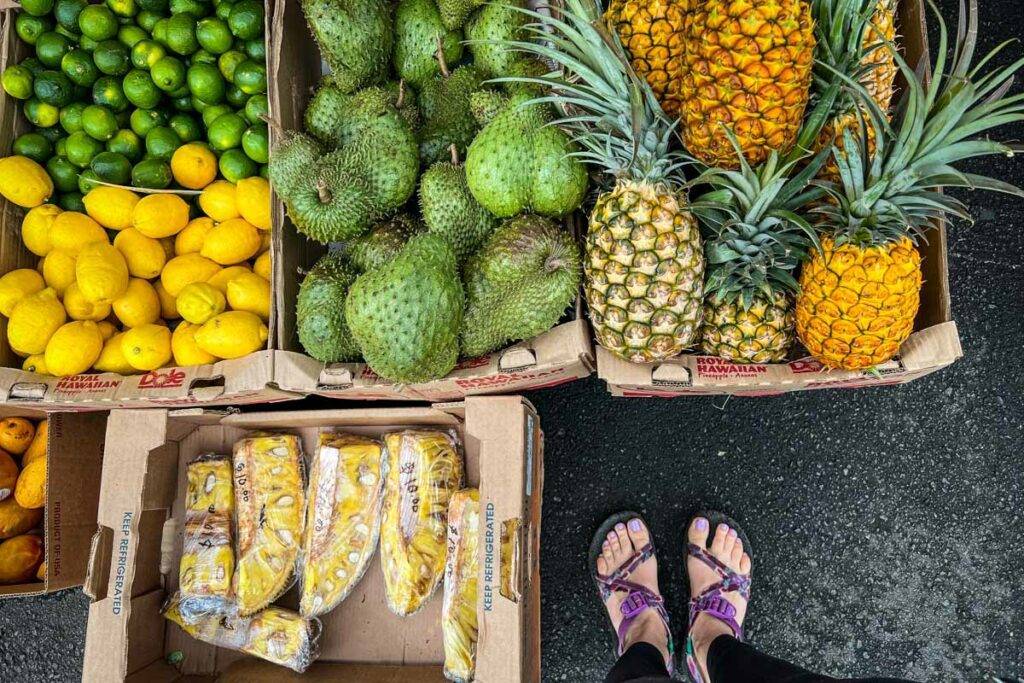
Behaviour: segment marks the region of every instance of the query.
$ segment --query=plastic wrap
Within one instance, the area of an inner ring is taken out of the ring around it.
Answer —
[[[256,434],[235,443],[233,459],[237,526],[237,559],[232,588],[240,615],[250,615],[269,605],[291,586],[304,526],[304,471],[300,439],[291,434]]]
[[[343,601],[363,576],[374,554],[379,534],[384,485],[384,447],[379,441],[342,433],[322,433],[311,465],[302,553],[300,612],[304,617],[314,617],[326,613]]]
[[[181,610],[181,593],[171,596],[163,606],[163,615],[169,620],[177,624],[187,633],[194,638],[218,647],[241,651],[301,673],[319,656],[319,640],[322,626],[318,619],[305,619],[296,612],[275,606],[270,606],[250,616],[226,615],[207,615],[194,621],[184,620]]]
[[[452,495],[460,488],[463,476],[463,465],[455,435],[438,431],[410,431],[387,433],[384,438],[388,462],[380,537],[381,557],[389,608],[398,615],[409,615],[419,610],[431,596],[443,577],[447,543],[448,506]]]
[[[453,494],[449,509],[447,558],[444,580],[444,597],[441,622],[445,655],[444,675],[457,683],[470,683],[474,678],[478,628],[477,613],[478,583],[479,513],[479,491],[475,489],[465,489]]]
[[[187,485],[183,549],[179,571],[179,581],[182,600],[181,610],[184,618],[190,620],[205,614],[223,613],[227,609],[235,563],[233,541],[234,500],[231,459],[228,455],[207,454],[194,459],[187,465]]]

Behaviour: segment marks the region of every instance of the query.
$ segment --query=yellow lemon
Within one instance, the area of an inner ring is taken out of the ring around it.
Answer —
[[[272,267],[270,250],[269,249],[262,252],[255,260],[253,266],[253,272],[268,280],[271,280]]]
[[[201,255],[223,265],[231,265],[245,261],[253,257],[259,250],[261,242],[257,229],[245,220],[240,218],[226,220],[210,229],[206,234],[201,252]]]
[[[89,370],[100,356],[104,343],[101,333],[95,322],[86,320],[67,323],[60,327],[47,342],[45,353],[45,363],[50,373],[55,376],[77,375]]]
[[[43,276],[34,269],[16,269],[0,277],[0,314],[9,317],[17,303],[27,296],[40,291],[46,286]]]
[[[247,264],[237,264],[223,269],[211,277],[206,282],[216,288],[222,293],[226,295],[228,283],[235,278],[252,272],[250,268]]]
[[[118,328],[113,323],[108,320],[102,320],[97,322],[97,325],[100,330],[104,340],[108,340],[118,332]]]
[[[195,334],[202,326],[182,321],[173,332],[171,342],[175,364],[181,366],[202,365],[214,363],[219,359],[198,347],[195,338]]]
[[[0,160],[0,195],[17,205],[26,208],[33,208],[40,205],[54,193],[54,186],[52,180],[44,168],[31,159],[23,156],[10,156]]]
[[[270,187],[267,180],[259,176],[255,176],[238,181],[236,188],[236,201],[242,217],[261,230],[268,231],[272,228],[271,215],[271,208]]]
[[[220,314],[205,323],[195,334],[195,339],[200,349],[217,357],[227,359],[238,358],[263,348],[268,337],[268,329],[257,315],[243,311],[229,311]]]
[[[160,304],[160,314],[163,319],[170,320],[176,319],[180,317],[177,312],[176,303],[176,298],[170,295],[164,288],[161,282],[157,281],[154,286],[155,291],[157,292]]]
[[[236,218],[241,215],[238,209],[236,194],[236,186],[228,181],[224,180],[218,180],[208,185],[199,196],[199,206],[207,216],[218,222]]]
[[[22,239],[27,248],[34,254],[38,256],[45,256],[52,248],[48,232],[54,220],[62,211],[59,207],[53,204],[44,204],[30,210],[23,220],[21,228]]]
[[[35,270],[41,274],[43,274],[44,270],[45,257],[41,257],[37,262]]]
[[[171,344],[171,332],[167,327],[155,324],[149,324],[133,328],[125,332],[121,340],[122,351],[128,363],[137,370],[144,371],[151,371],[166,365],[171,359],[172,355]]]
[[[7,334],[9,343],[12,350],[22,356],[44,353],[47,343],[56,330],[66,322],[66,313],[54,290],[48,287],[23,299],[15,306],[7,325]]]
[[[146,279],[153,279],[160,275],[167,258],[164,247],[160,241],[144,235],[134,228],[130,227],[121,231],[115,238],[113,244],[122,254],[127,264],[128,270],[131,276]]]
[[[57,294],[62,296],[69,285],[76,280],[76,270],[77,254],[63,249],[53,249],[44,259],[42,272],[46,285],[54,289]]]
[[[268,280],[254,273],[234,277],[227,285],[227,300],[232,310],[245,311],[256,314],[265,322],[269,320],[271,297],[271,286]]]
[[[95,303],[87,299],[82,293],[77,282],[72,282],[64,292],[63,303],[68,316],[74,320],[87,320],[96,322],[105,319],[110,315],[111,307],[110,303]]]
[[[154,323],[160,318],[160,301],[156,289],[148,281],[138,278],[132,278],[129,282],[125,292],[122,296],[113,302],[113,312],[125,327],[132,328]]]
[[[137,370],[127,361],[122,348],[122,340],[125,333],[118,333],[106,340],[99,356],[92,367],[101,372],[109,372],[124,375],[136,374]]]
[[[78,286],[85,298],[96,303],[111,303],[123,294],[128,286],[129,274],[127,264],[120,251],[106,242],[94,242],[87,245],[80,253],[76,263],[76,279]]]
[[[210,184],[216,177],[218,170],[218,161],[214,154],[203,144],[192,142],[179,147],[174,153],[171,159],[171,171],[174,178],[183,187],[193,190],[200,190]]]
[[[135,207],[133,215],[133,226],[144,235],[157,239],[175,235],[183,229],[189,221],[189,206],[181,197],[173,194],[161,193],[149,195],[141,199]]]
[[[225,295],[215,287],[207,283],[198,282],[189,284],[182,289],[176,300],[177,311],[184,320],[191,323],[201,325],[216,315],[224,311],[226,306]]]
[[[176,297],[185,286],[194,282],[204,282],[222,269],[218,264],[198,254],[185,254],[174,258],[167,262],[161,275],[161,281],[166,291],[172,296]]]
[[[22,365],[22,371],[31,372],[38,374],[45,375],[50,375],[45,363],[45,354],[34,354],[27,357]]]
[[[83,203],[89,216],[104,227],[115,230],[122,230],[132,226],[134,210],[140,199],[136,194],[127,189],[104,186],[97,186],[88,192],[83,199]]]
[[[87,244],[98,241],[106,243],[108,241],[106,232],[99,224],[87,215],[73,211],[65,211],[56,216],[50,226],[48,233],[48,238],[53,249],[62,249],[77,255]]]
[[[201,251],[206,234],[215,226],[214,221],[207,217],[201,217],[191,221],[175,238],[174,247],[174,251],[175,255],[181,255],[191,253],[198,253]]]

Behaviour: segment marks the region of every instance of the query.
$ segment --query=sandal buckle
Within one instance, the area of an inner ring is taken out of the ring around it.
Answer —
[[[629,593],[620,606],[620,611],[625,619],[633,618],[651,606],[645,594],[637,591],[634,591]]]

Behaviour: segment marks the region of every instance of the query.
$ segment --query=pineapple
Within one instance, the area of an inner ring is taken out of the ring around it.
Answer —
[[[469,683],[474,680],[476,647],[478,627],[477,617],[479,525],[479,491],[475,489],[464,489],[453,495],[450,504],[448,534],[448,552],[444,583],[444,598],[441,621],[445,654],[444,675],[450,680],[460,683]]]
[[[968,220],[967,208],[962,202],[939,191],[941,187],[964,187],[1005,192],[1024,198],[1024,190],[993,178],[957,171],[952,165],[967,158],[998,154],[1012,155],[1018,148],[977,136],[1003,124],[1024,121],[1024,104],[1019,96],[1006,97],[1014,73],[1024,61],[983,74],[971,65],[977,34],[976,2],[972,1],[949,60],[945,26],[940,31],[939,58],[930,82],[921,83],[899,54],[893,54],[907,81],[907,99],[891,127],[885,113],[864,89],[859,97],[875,131],[875,151],[850,129],[843,131],[842,150],[832,149],[843,184],[825,183],[833,200],[814,209],[822,232],[821,249],[813,249],[802,271],[796,306],[797,336],[812,355],[827,367],[858,371],[889,361],[910,334],[918,307],[921,282],[920,257],[914,243],[934,227],[933,221],[948,214]],[[983,65],[991,60],[992,52],[981,61]]]
[[[179,571],[180,590],[184,599],[184,612],[187,618],[196,613],[218,611],[230,594],[234,563],[233,532],[234,502],[231,461],[227,455],[212,455],[199,456],[188,464],[184,539]]]
[[[583,150],[576,155],[605,174],[605,191],[599,195],[590,216],[584,263],[586,296],[597,341],[615,355],[632,362],[654,362],[676,356],[695,342],[701,323],[704,259],[697,222],[682,190],[682,165],[690,160],[680,152],[670,151],[674,125],[666,119],[650,87],[631,69],[622,47],[600,18],[600,10],[593,0],[568,0],[563,7],[563,21],[549,25],[555,40],[573,55],[548,46],[547,18],[525,9],[535,20],[530,27],[543,41],[509,43],[511,47],[558,64],[565,73],[544,76],[553,88],[550,97],[566,115],[556,123],[569,131]]]
[[[810,8],[804,0],[702,0],[687,16],[684,32],[686,61],[680,91],[685,106],[680,129],[683,142],[689,152],[707,165],[728,168],[738,168],[737,160],[727,132],[731,132],[739,142],[743,155],[753,167],[766,160],[771,149],[784,154],[794,147],[803,118],[811,85],[815,43]]]
[[[383,490],[382,464],[383,448],[381,442],[354,435],[326,433],[320,435],[318,449],[311,468],[303,550],[302,585],[300,599],[300,613],[305,617],[318,616],[336,607],[360,581],[374,554],[378,538]]]

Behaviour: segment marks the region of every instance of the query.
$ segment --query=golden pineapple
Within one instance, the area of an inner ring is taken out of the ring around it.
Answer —
[[[477,618],[479,526],[479,491],[475,489],[465,489],[455,493],[450,501],[448,535],[448,547],[444,583],[444,598],[441,621],[445,654],[444,675],[450,680],[460,683],[471,683],[474,678],[478,626]]]
[[[427,601],[442,580],[445,567],[449,501],[463,481],[463,463],[453,437],[447,433],[434,431],[405,431],[386,434],[384,438],[388,461],[380,536],[381,559],[389,608],[398,615],[405,616],[418,611]]]
[[[180,590],[190,607],[185,612],[214,610],[230,595],[234,564],[233,530],[234,502],[231,459],[225,455],[205,455],[188,463],[184,539],[179,571]]]
[[[794,145],[803,119],[811,85],[815,40],[809,5],[802,0],[702,0],[687,16],[684,33],[686,62],[680,91],[684,106],[680,129],[683,142],[689,152],[707,165],[736,169],[738,164],[728,130],[736,137],[743,155],[753,167],[763,163],[772,149],[786,154]]]
[[[710,297],[705,305],[704,322],[702,333],[702,349],[704,353],[739,363],[777,363],[784,362],[795,338],[793,306],[792,298],[784,292],[775,292],[770,299],[763,295],[755,295],[748,308],[744,309],[739,301],[724,302],[716,304]]]
[[[873,99],[883,111],[888,112],[893,93],[894,83],[897,72],[896,62],[892,52],[884,43],[893,45],[896,37],[896,0],[877,0],[877,5],[864,34],[863,43],[866,52],[862,59],[862,63],[871,67],[862,75],[861,82]]]
[[[238,545],[233,590],[241,616],[250,615],[271,603],[288,587],[298,555],[304,526],[304,493],[301,442],[296,436],[288,434],[260,434],[238,441],[234,448],[234,490],[237,512]]]
[[[311,468],[303,545],[303,559],[300,613],[305,617],[319,616],[336,607],[360,581],[374,554],[378,538],[384,485],[381,471],[383,447],[379,441],[353,435],[334,433],[322,433]]]

